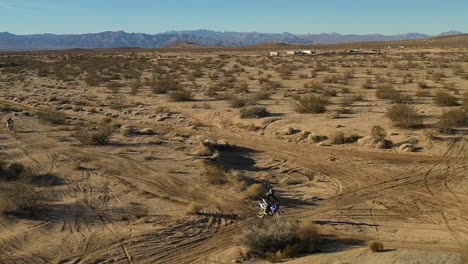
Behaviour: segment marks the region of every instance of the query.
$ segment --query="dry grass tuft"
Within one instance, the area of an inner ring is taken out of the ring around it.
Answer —
[[[199,204],[194,202],[191,202],[188,207],[186,213],[189,214],[194,215],[199,213],[203,207]]]
[[[380,242],[374,242],[370,244],[369,247],[370,248],[372,252],[382,252],[384,251],[384,247],[382,243]]]

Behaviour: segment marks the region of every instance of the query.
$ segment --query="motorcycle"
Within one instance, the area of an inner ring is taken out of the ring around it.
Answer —
[[[271,205],[270,209],[265,214],[265,210],[268,205],[266,203],[262,202],[259,203],[260,208],[259,210],[258,217],[262,218],[266,216],[280,215],[286,213],[282,209],[279,203],[275,203]]]
[[[8,131],[14,134],[16,133],[15,125],[11,123],[8,123],[7,126]]]

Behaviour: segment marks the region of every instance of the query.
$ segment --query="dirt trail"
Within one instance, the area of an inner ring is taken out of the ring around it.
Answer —
[[[225,254],[233,249],[233,240],[241,228],[243,219],[255,214],[254,204],[243,201],[241,197],[230,191],[207,189],[194,179],[184,175],[167,173],[137,160],[120,155],[116,147],[80,147],[60,139],[68,132],[39,124],[33,118],[22,118],[21,133],[4,135],[1,148],[16,159],[27,161],[37,171],[66,175],[65,183],[51,188],[52,203],[45,209],[42,219],[27,219],[20,223],[8,220],[0,222],[0,262],[5,263],[225,263],[233,259]],[[285,205],[287,217],[308,221],[313,220],[326,232],[340,236],[382,241],[390,247],[461,252],[468,244],[468,209],[464,206],[468,200],[466,193],[466,141],[449,144],[441,156],[427,156],[419,154],[401,154],[296,144],[226,126],[212,126],[209,131],[202,132],[204,136],[227,140],[231,144],[254,150],[247,155],[270,174],[287,176],[299,173],[311,181],[302,185],[282,185],[277,188],[292,202]],[[173,156],[177,155],[178,165],[193,171],[192,159],[182,155],[172,153],[158,159],[160,163],[173,162]],[[195,216],[182,216],[181,212],[192,201],[213,205]],[[326,199],[315,202],[308,198],[297,197],[298,193],[306,194],[326,184]],[[144,204],[153,213],[140,219],[126,219],[136,210],[142,210]],[[81,162],[85,168],[77,171],[72,168],[76,162]],[[184,112],[191,119],[201,118]],[[179,146],[163,146],[174,150]]]

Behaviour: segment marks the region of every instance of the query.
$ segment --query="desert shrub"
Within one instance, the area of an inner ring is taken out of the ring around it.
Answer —
[[[240,111],[240,118],[246,119],[251,118],[262,118],[268,116],[269,114],[268,110],[264,107],[260,106],[251,106],[243,108]]]
[[[251,95],[250,100],[254,102],[261,100],[266,100],[270,98],[271,94],[270,92],[266,91],[259,91]]]
[[[341,116],[339,111],[330,111],[332,112],[328,112],[327,117],[327,118],[332,119],[339,119]]]
[[[419,82],[418,85],[419,88],[423,89],[428,88],[428,86],[426,82]]]
[[[218,185],[226,183],[226,178],[224,166],[220,163],[215,161],[210,160],[206,160],[203,164],[203,175],[209,184]]]
[[[443,91],[437,91],[434,96],[433,100],[436,105],[441,106],[456,106],[458,105],[456,97],[452,96],[448,93]]]
[[[32,214],[37,208],[39,204],[40,198],[39,192],[32,186],[28,184],[21,183],[15,182],[17,183],[8,184],[4,190],[0,194],[0,199],[2,202],[0,206],[0,213],[7,214]]]
[[[380,99],[386,99],[390,100],[394,103],[402,103],[412,100],[408,96],[388,85],[382,85],[378,87],[375,93],[376,97]]]
[[[191,92],[187,90],[182,89],[180,90],[174,91],[170,93],[170,97],[172,101],[176,102],[185,101],[189,101],[193,100],[193,97]]]
[[[423,116],[419,114],[413,106],[405,104],[395,104],[388,109],[386,115],[392,122],[395,126],[405,128],[414,128],[422,126],[423,122]]]
[[[468,121],[467,113],[460,109],[456,109],[458,110],[452,110],[442,113],[436,125],[439,132],[446,134],[450,134],[454,132],[453,128],[459,126],[464,126]]]
[[[67,123],[66,122],[66,116],[64,113],[56,111],[48,110],[44,110],[37,113],[37,116],[40,121],[44,123],[51,124],[59,125]]]
[[[191,202],[188,207],[187,210],[187,214],[198,214],[201,210],[203,208],[200,204],[192,202]]]
[[[33,175],[30,169],[26,167],[22,164],[17,162],[13,162],[9,164],[0,163],[0,180],[9,181],[19,181],[30,182],[32,178]]]
[[[180,84],[178,81],[166,79],[164,79],[155,81],[154,82],[152,89],[153,93],[158,94],[162,94],[171,91],[179,90],[180,88]]]
[[[431,93],[429,91],[425,90],[418,90],[417,92],[416,90],[415,96],[420,97],[430,97],[431,95]]]
[[[120,88],[123,86],[121,83],[117,82],[109,82],[106,86],[112,94],[113,93],[118,93]]]
[[[235,108],[239,108],[244,107],[249,104],[249,100],[246,98],[241,97],[237,96],[233,96],[230,100],[229,102],[231,107]]]
[[[463,108],[466,109],[464,110],[468,112],[468,91],[464,93],[463,98]]]
[[[337,144],[335,145],[341,144],[345,144],[346,142],[346,138],[344,133],[342,132],[335,132],[328,137],[331,144]]]
[[[249,199],[256,200],[261,199],[264,193],[264,188],[262,184],[252,184],[246,189],[244,193],[246,198]]]
[[[78,140],[83,144],[105,145],[109,143],[110,137],[112,134],[114,130],[113,126],[109,124],[101,127],[96,131],[90,131],[84,130],[79,132],[77,136],[78,136]]]
[[[326,111],[326,107],[329,103],[328,99],[324,97],[315,95],[305,95],[303,96],[297,100],[294,106],[294,110],[299,113],[322,113]]]
[[[384,251],[384,247],[382,243],[380,242],[374,242],[370,244],[369,247],[372,252],[382,252]]]
[[[95,132],[91,134],[91,138],[90,139],[92,144],[104,145],[109,143],[109,141],[110,137],[113,132],[113,128],[111,125],[107,125],[100,128],[100,129]]]
[[[367,89],[371,89],[373,88],[372,83],[372,79],[368,78],[367,78],[364,83],[363,82],[362,88]]]
[[[246,179],[240,172],[236,171],[232,171],[229,175],[228,180],[231,185],[234,186],[236,190],[241,191],[245,191],[247,187],[247,181]]]
[[[359,101],[363,99],[361,95],[347,95],[340,98],[339,103],[343,106],[351,106],[354,102]]]
[[[387,133],[385,129],[379,126],[373,126],[371,130],[371,136],[374,141],[375,142],[379,142],[385,140],[387,137]]]
[[[324,95],[332,97],[338,96],[337,95],[338,92],[334,89],[325,89],[327,90],[323,91]]]
[[[130,94],[133,95],[137,95],[138,92],[142,86],[141,82],[139,80],[135,80],[131,85],[130,89],[131,87]]]
[[[311,223],[301,223],[284,219],[256,219],[251,221],[247,224],[246,229],[240,238],[240,242],[249,250],[250,255],[264,257],[271,260],[274,256],[275,261],[276,260],[293,257],[303,253],[310,253],[315,251],[320,238],[319,234],[315,226]]]

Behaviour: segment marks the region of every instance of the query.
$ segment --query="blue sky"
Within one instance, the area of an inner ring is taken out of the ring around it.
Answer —
[[[210,29],[219,31],[311,33],[336,32],[344,34],[366,34],[371,33],[394,34],[413,32],[432,34],[453,30],[468,32],[468,0],[312,0],[151,0],[0,0],[0,32],[6,31],[17,34],[46,33],[81,33],[123,30],[129,32],[156,33],[172,30]]]

